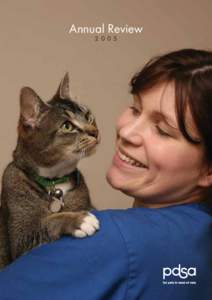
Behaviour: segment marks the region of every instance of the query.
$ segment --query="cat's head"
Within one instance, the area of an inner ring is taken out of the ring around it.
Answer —
[[[94,116],[86,106],[79,104],[71,99],[69,95],[69,77],[67,73],[62,80],[56,93],[52,99],[46,103],[29,87],[22,88],[20,96],[20,116],[18,129],[19,139],[27,153],[40,170],[41,175],[45,175],[45,170],[53,169],[55,174],[51,176],[56,175],[55,168],[59,170],[63,165],[69,169],[74,169],[77,163],[80,159],[93,153],[100,140],[99,133]]]

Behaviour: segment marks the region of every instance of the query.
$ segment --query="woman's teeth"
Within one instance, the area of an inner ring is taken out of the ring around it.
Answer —
[[[134,159],[131,158],[127,156],[119,151],[118,150],[118,155],[120,158],[122,160],[131,165],[138,167],[142,167],[146,168],[146,166],[145,166],[139,162],[134,160]]]

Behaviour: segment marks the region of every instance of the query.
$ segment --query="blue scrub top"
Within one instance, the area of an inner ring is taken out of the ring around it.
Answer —
[[[35,248],[15,261],[0,273],[0,300],[7,300],[114,300],[201,300],[212,300],[212,216],[199,204],[183,204],[159,209],[141,208],[133,208],[125,210],[110,210],[93,212],[100,220],[101,228],[95,235],[82,239],[78,239],[70,237],[64,237],[57,241]]]

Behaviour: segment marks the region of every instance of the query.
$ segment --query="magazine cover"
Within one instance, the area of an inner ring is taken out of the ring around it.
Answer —
[[[211,29],[212,5],[210,1],[125,0],[109,1],[86,0],[36,1],[9,1],[0,3],[1,43],[1,124],[0,128],[1,148],[0,172],[1,176],[0,239],[0,300],[42,299],[107,300],[154,300],[158,299],[205,300],[212,299],[212,234],[211,230],[212,192],[212,121],[212,48]]]

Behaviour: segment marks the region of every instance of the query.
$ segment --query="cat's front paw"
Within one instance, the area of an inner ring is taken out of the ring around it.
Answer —
[[[93,214],[89,213],[88,212],[82,220],[80,225],[78,229],[74,230],[73,235],[74,237],[81,238],[88,236],[90,236],[94,234],[100,227],[98,219]]]

